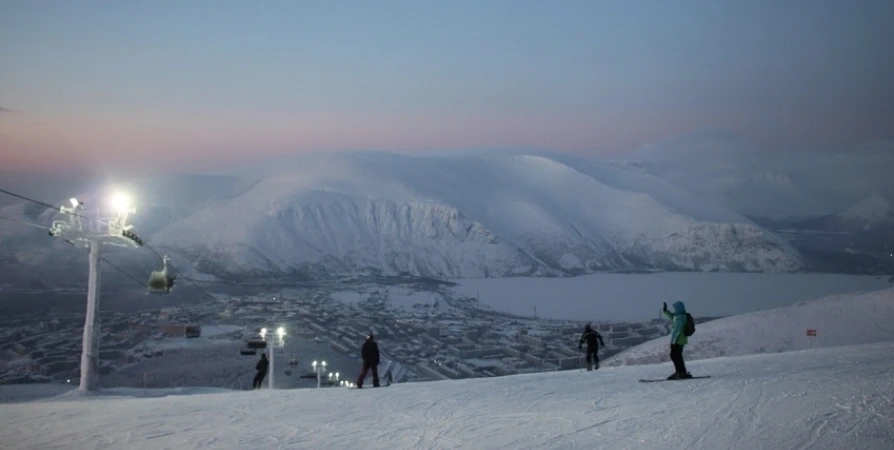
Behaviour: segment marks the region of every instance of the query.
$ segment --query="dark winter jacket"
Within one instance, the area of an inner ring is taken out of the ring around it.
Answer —
[[[269,363],[268,359],[266,357],[262,357],[259,361],[256,366],[256,370],[260,372],[267,372]]]
[[[599,342],[604,348],[605,344],[603,338],[598,332],[594,330],[587,324],[579,342],[579,347],[582,347],[583,343],[586,342],[589,349],[598,349]]]
[[[368,337],[362,347],[361,354],[362,358],[364,362],[370,365],[378,365],[380,357],[378,348],[377,344],[372,337]]]

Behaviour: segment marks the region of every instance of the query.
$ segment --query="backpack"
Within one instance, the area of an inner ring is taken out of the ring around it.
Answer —
[[[686,323],[683,331],[684,335],[688,337],[693,335],[695,331],[695,323],[694,319],[688,311],[686,314]]]

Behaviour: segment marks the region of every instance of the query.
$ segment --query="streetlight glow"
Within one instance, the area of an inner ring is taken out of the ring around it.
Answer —
[[[72,207],[76,208],[79,206],[80,202],[75,198],[71,198],[70,200]]]
[[[265,337],[267,333],[267,329],[266,328],[262,328],[260,331],[260,335],[263,339]]]
[[[123,192],[116,192],[111,198],[111,205],[115,210],[120,212],[128,210],[131,206],[131,200],[130,196]]]
[[[286,333],[284,327],[279,327],[277,330],[277,334],[281,339]]]

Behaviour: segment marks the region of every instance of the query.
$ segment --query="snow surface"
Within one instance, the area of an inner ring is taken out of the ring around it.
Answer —
[[[603,321],[647,320],[659,317],[661,303],[682,300],[696,315],[714,317],[737,314],[786,305],[827,295],[879,290],[891,287],[885,278],[869,276],[828,274],[758,274],[736,273],[656,273],[652,274],[597,274],[566,278],[516,278],[451,280],[459,284],[451,289],[458,295],[469,297],[479,296],[480,304],[499,311],[531,316],[536,305],[538,317],[558,319]]]
[[[831,296],[799,303],[791,306],[733,316],[698,324],[684,352],[686,360],[706,359],[721,356],[734,356],[764,353],[784,352],[801,349],[852,345],[894,341],[894,287],[876,292]],[[605,365],[636,364],[650,364],[668,359],[669,337],[661,337],[624,351],[608,359]],[[806,329],[816,330],[817,335],[811,338],[806,335]],[[698,314],[699,310],[687,307],[691,313]]]
[[[72,394],[6,404],[0,410],[0,441],[9,449],[103,448],[108,449],[257,449],[264,448],[327,449],[591,449],[596,448],[677,449],[894,449],[894,366],[890,363],[894,342],[844,348],[810,350],[777,355],[758,355],[691,362],[693,373],[713,375],[711,379],[639,384],[635,379],[666,376],[671,364],[601,369],[595,372],[573,371],[466,380],[399,384],[379,389],[312,389],[241,392],[199,389],[155,392],[136,389],[115,390],[87,399]],[[13,397],[5,392],[32,387],[0,386],[0,398]]]

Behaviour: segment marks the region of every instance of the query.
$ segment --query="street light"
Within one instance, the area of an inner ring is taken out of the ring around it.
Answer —
[[[325,361],[321,361],[319,364],[316,360],[312,362],[312,366],[317,375],[317,387],[320,388],[321,386],[321,380],[322,374],[325,370],[326,365],[327,365]],[[330,372],[330,379],[332,374]]]
[[[64,220],[54,220],[49,231],[50,236],[60,237],[77,247],[89,249],[89,268],[87,302],[81,354],[79,391],[93,391],[96,386],[96,374],[99,362],[99,347],[100,325],[96,320],[99,309],[99,287],[101,274],[99,266],[101,244],[107,244],[132,248],[142,245],[142,240],[131,231],[132,225],[127,225],[127,217],[135,211],[128,196],[120,191],[111,200],[112,205],[118,210],[117,218],[108,222],[108,230],[90,231],[84,230],[78,212],[83,208],[83,204],[75,198],[68,199],[71,206],[63,205],[58,210],[66,216]]]
[[[268,383],[269,389],[274,389],[275,371],[275,356],[276,348],[280,348],[284,346],[285,328],[281,326],[276,329],[276,338],[270,347],[270,374]],[[268,332],[268,328],[261,328],[260,333],[260,337],[265,340]]]
[[[125,211],[129,209],[131,205],[131,199],[129,195],[123,192],[119,191],[110,197],[110,202],[115,211],[118,212]]]

